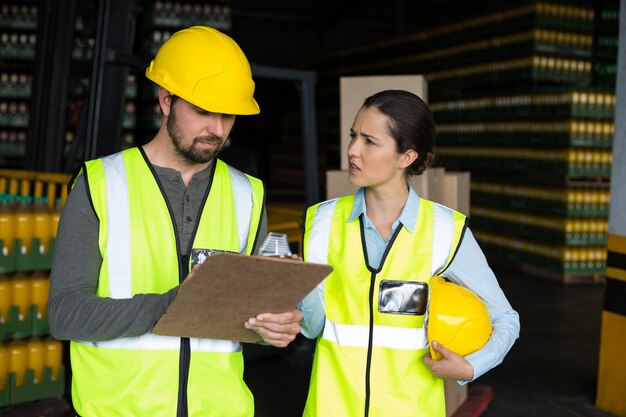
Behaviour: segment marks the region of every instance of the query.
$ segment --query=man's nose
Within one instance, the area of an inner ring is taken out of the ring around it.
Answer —
[[[207,132],[211,134],[216,136],[223,137],[224,135],[224,115],[217,113],[211,113],[208,117],[206,128]]]

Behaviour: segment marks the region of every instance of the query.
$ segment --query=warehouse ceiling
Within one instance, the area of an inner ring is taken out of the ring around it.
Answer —
[[[258,28],[266,28],[270,26],[287,30],[315,29],[320,31],[341,28],[347,29],[378,30],[389,32],[400,32],[408,28],[413,28],[421,26],[430,27],[446,21],[482,14],[497,7],[501,2],[494,0],[475,0],[471,2],[463,0],[388,0],[384,2],[379,0],[262,0],[260,1],[233,1],[234,21],[238,24],[254,25]]]
[[[509,8],[521,1],[471,0],[297,0],[233,0],[232,5],[233,35],[254,61],[269,65],[294,64],[334,50],[367,44],[391,37],[444,25],[494,12],[504,7]]]

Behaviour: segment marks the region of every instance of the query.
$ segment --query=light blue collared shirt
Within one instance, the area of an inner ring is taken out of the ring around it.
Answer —
[[[519,336],[520,326],[518,313],[511,306],[500,287],[497,280],[477,242],[468,227],[466,230],[458,250],[453,260],[442,275],[451,281],[472,290],[483,300],[489,312],[492,321],[493,331],[489,341],[479,350],[464,357],[474,368],[474,380],[502,362],[515,341]],[[364,187],[356,192],[352,211],[348,221],[355,221],[362,213],[368,260],[371,268],[378,269],[380,262],[389,242],[383,239],[367,215]],[[303,313],[302,332],[305,336],[312,338],[319,336],[323,330],[324,318],[324,310],[319,293],[323,288],[321,283],[299,306]],[[419,206],[420,198],[413,189],[409,187],[409,194],[406,204],[399,217],[392,225],[392,232],[395,232],[398,226],[404,227],[410,234],[414,232]],[[462,384],[470,381],[458,381]]]
[[[366,213],[366,208],[364,188],[360,188],[356,193],[352,211],[348,221],[348,223],[358,219],[361,214],[363,214],[364,231],[369,265],[371,268],[378,269],[381,260],[391,238],[383,239]],[[412,234],[415,227],[420,200],[417,194],[413,189],[409,187],[410,192],[405,206],[398,219],[392,225],[392,236],[400,223]]]

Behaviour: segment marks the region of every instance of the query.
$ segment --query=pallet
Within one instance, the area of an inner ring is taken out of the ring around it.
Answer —
[[[594,272],[560,272],[543,268],[537,266],[526,264],[521,264],[521,271],[544,278],[555,280],[567,285],[570,284],[603,284],[605,281],[605,277],[604,273]]]
[[[530,275],[563,283],[565,285],[578,285],[591,284],[596,285],[605,283],[605,274],[598,272],[564,272],[546,268],[517,260],[514,261],[500,258],[496,256],[488,256],[488,263],[499,268],[511,270],[517,272],[521,272]]]

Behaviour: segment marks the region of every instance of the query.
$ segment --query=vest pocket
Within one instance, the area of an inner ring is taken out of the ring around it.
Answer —
[[[428,293],[428,285],[423,282],[404,281],[394,280],[384,280],[380,282],[378,310],[381,313],[415,315],[424,315],[427,307]]]

